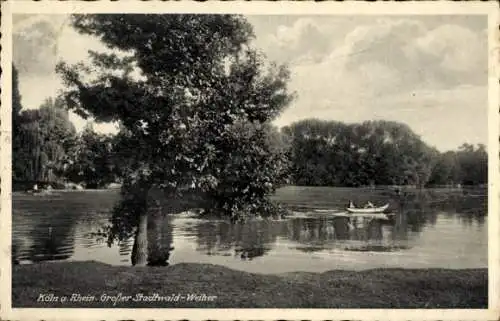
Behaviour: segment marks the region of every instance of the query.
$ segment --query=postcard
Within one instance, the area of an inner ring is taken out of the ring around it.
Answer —
[[[364,3],[360,2],[204,2],[74,1],[54,2],[4,1],[2,5],[1,180],[1,318],[6,319],[206,319],[229,320],[240,319],[392,319],[490,320],[499,318],[499,89],[499,16],[495,3],[473,2]]]

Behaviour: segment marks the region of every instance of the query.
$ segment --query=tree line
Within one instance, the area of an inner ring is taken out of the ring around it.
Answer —
[[[260,146],[274,151],[262,156],[272,156],[277,162],[266,163],[263,158],[260,164],[254,161],[251,167],[241,161],[248,155],[248,150],[238,150],[244,147],[259,148],[254,143],[253,124],[235,123],[232,133],[232,144],[225,144],[224,153],[233,161],[227,164],[228,181],[213,194],[214,198],[223,198],[228,195],[222,189],[231,189],[238,185],[257,181],[252,173],[267,171],[277,172],[275,185],[288,183],[296,185],[354,187],[380,185],[414,185],[419,187],[440,186],[477,185],[487,184],[488,166],[488,155],[484,145],[464,144],[454,151],[440,152],[428,145],[405,124],[391,121],[370,121],[354,124],[314,119],[305,119],[279,129],[270,125],[263,125],[262,132],[266,145]],[[96,133],[90,124],[79,134],[70,120],[66,102],[60,97],[56,99],[49,98],[37,109],[22,109],[18,87],[17,69],[13,67],[13,180],[21,182],[46,182],[55,183],[72,182],[90,188],[102,188],[110,183],[120,181],[127,169],[126,155],[131,151],[122,134],[115,136]],[[275,163],[278,168],[271,168]],[[269,180],[268,185],[274,184]]]
[[[484,145],[475,146],[468,144],[464,144],[454,151],[440,152],[427,144],[405,124],[391,121],[367,121],[355,124],[346,124],[341,122],[306,119],[282,128],[282,132],[289,144],[290,172],[292,184],[315,186],[344,186],[351,187],[381,185],[413,185],[419,187],[440,186],[475,185],[487,184],[487,169],[488,155]]]

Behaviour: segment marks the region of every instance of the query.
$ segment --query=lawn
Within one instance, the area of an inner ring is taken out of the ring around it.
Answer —
[[[297,272],[275,275],[262,275],[238,271],[215,265],[187,263],[173,265],[168,267],[122,267],[93,262],[63,262],[13,266],[12,291],[13,307],[71,307],[130,308],[134,307],[169,308],[181,307],[214,308],[487,308],[488,287],[487,282],[487,269],[452,270],[448,269],[376,269],[357,272],[333,270],[322,273]],[[62,303],[62,297],[67,299]]]

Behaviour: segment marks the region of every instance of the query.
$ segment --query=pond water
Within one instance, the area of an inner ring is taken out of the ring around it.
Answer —
[[[382,193],[371,194],[355,189],[299,187],[289,187],[278,190],[274,198],[294,211],[292,216],[279,220],[255,220],[244,223],[231,224],[227,221],[200,219],[193,214],[185,213],[169,215],[162,226],[161,243],[167,250],[168,264],[188,262],[216,264],[239,270],[258,273],[278,273],[294,271],[320,272],[335,269],[356,270],[385,267],[420,268],[487,268],[487,198],[484,191],[476,192],[456,192],[430,191],[399,196],[398,203]],[[52,196],[13,195],[13,213],[12,228],[13,260],[17,265],[43,261],[85,261],[92,260],[114,265],[130,265],[130,254],[133,243],[132,239],[110,246],[93,235],[108,222],[113,205],[119,198],[118,190],[65,192]],[[343,209],[348,199],[362,200],[367,195],[377,203],[389,201],[395,213],[394,220],[359,216],[352,218],[316,211],[320,209]]]

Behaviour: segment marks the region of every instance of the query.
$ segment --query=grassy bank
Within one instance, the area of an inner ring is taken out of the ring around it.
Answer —
[[[12,297],[13,307],[160,307],[255,308],[259,307],[300,308],[487,308],[487,269],[461,270],[429,269],[414,270],[400,269],[377,269],[358,272],[346,271],[330,271],[323,273],[311,273],[299,272],[276,275],[261,275],[232,270],[221,266],[202,264],[178,264],[167,267],[119,267],[93,262],[73,262],[69,263],[44,263],[29,265],[13,266],[13,288]],[[195,294],[207,296],[170,302],[162,301],[154,293],[164,297],[176,298],[172,294],[190,295]],[[36,302],[41,294],[52,294],[58,297],[56,302]],[[116,296],[120,293],[122,299],[115,306],[109,297],[107,302],[102,301],[102,295]],[[88,297],[87,301],[70,302],[72,293]],[[150,301],[145,303],[145,297],[138,299],[137,294],[151,296]],[[68,301],[61,303],[61,296],[68,296]]]

